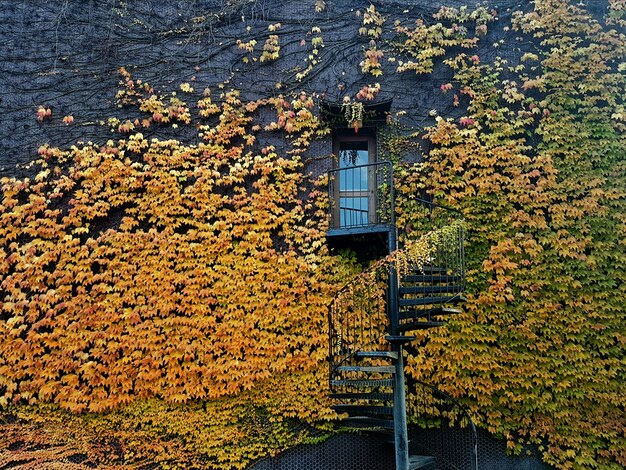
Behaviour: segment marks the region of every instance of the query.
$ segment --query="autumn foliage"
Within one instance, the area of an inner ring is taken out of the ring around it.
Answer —
[[[66,150],[45,146],[40,149],[40,171],[33,180],[2,179],[0,270],[2,281],[0,364],[0,404],[53,402],[73,412],[101,412],[154,396],[175,403],[232,396],[262,384],[267,391],[280,385],[282,400],[270,400],[271,415],[307,419],[323,417],[323,408],[312,404],[323,400],[324,388],[319,368],[326,355],[326,307],[332,296],[337,265],[323,244],[325,201],[316,181],[308,180],[299,157],[280,158],[272,147],[256,145],[255,133],[283,129],[293,134],[294,154],[302,148],[313,133],[324,131],[310,111],[314,103],[305,94],[288,101],[282,98],[244,104],[234,91],[222,93],[222,105],[212,105],[208,91],[195,109],[199,120],[218,113],[214,125],[200,121],[200,136],[194,144],[144,138],[139,127],[190,123],[190,108],[176,97],[166,106],[148,85],[135,83],[125,70],[121,89],[117,99],[126,106],[139,108],[146,114],[145,123],[128,121],[130,136],[101,146],[86,144]],[[259,107],[273,108],[277,119],[262,129],[252,121]],[[246,461],[235,454],[235,463]]]
[[[320,209],[316,191],[310,194],[298,158],[280,158],[268,147],[253,153],[244,143],[255,141],[245,128],[252,119],[248,116],[260,103],[242,104],[232,92],[226,96],[218,126],[203,128],[204,139],[195,146],[173,141],[147,140],[137,131],[128,138],[100,147],[88,145],[64,151],[42,147],[42,170],[33,181],[3,181],[2,247],[3,305],[2,402],[52,400],[75,411],[100,411],[126,403],[134,397],[162,396],[173,401],[222,396],[251,388],[255,382],[289,370],[310,370],[324,355],[323,311],[329,295],[328,274],[334,262],[325,254],[318,218]],[[164,112],[171,120],[183,119],[182,105]],[[243,142],[234,146],[235,137]]]
[[[514,24],[517,32],[535,36],[541,45],[541,53],[525,55],[515,68],[501,59],[492,64],[478,64],[462,55],[449,63],[456,71],[456,85],[472,97],[468,110],[472,125],[464,126],[440,118],[437,125],[428,131],[427,139],[434,144],[424,169],[431,193],[463,208],[471,237],[468,244],[470,298],[465,316],[431,335],[420,354],[410,358],[410,368],[417,377],[434,382],[456,396],[464,395],[490,431],[509,437],[511,447],[519,449],[528,441],[538,444],[546,461],[560,468],[622,468],[626,463],[624,394],[624,354],[626,343],[623,323],[626,250],[625,185],[626,125],[623,112],[626,87],[624,34],[598,25],[584,11],[563,1],[540,1],[533,12],[517,16]]]
[[[65,429],[91,461],[117,464],[155,461],[163,466],[243,468],[256,458],[303,440],[290,427],[290,419],[318,424],[333,417],[326,404],[327,305],[353,272],[348,261],[329,255],[324,238],[327,205],[324,181],[310,176],[302,159],[311,141],[328,133],[318,118],[315,96],[301,92],[245,102],[236,89],[205,90],[196,102],[185,100],[195,91],[190,83],[181,83],[177,93],[160,93],[123,69],[116,99],[125,114],[105,122],[116,137],[103,145],[82,142],[66,150],[44,144],[39,150],[38,175],[30,180],[3,178],[0,218],[0,405],[26,420],[47,412],[48,421],[28,427],[5,422],[10,437],[0,441],[0,449],[23,439],[36,441],[42,429],[61,442]],[[532,10],[514,13],[510,31],[534,46],[516,62],[479,57],[473,49],[497,19],[494,11],[444,8],[430,22],[419,20],[414,26],[390,25],[373,6],[357,21],[369,43],[359,70],[378,76],[376,86],[363,86],[354,97],[357,104],[384,92],[387,72],[423,76],[445,62],[455,75],[436,89],[468,113],[455,121],[433,109],[434,126],[385,143],[395,165],[398,225],[402,230],[415,223],[415,194],[429,193],[434,199],[462,209],[467,227],[468,302],[447,327],[419,334],[407,362],[408,376],[433,384],[464,402],[479,425],[506,439],[514,452],[529,444],[537,446],[546,462],[563,469],[626,467],[624,368],[626,341],[623,324],[626,251],[626,164],[626,46],[624,1],[611,0],[602,24],[581,6],[565,0],[535,0]],[[255,57],[255,41],[236,43],[257,62],[280,61],[280,37],[272,33]],[[424,136],[431,151],[415,166],[395,159],[418,140]],[[105,430],[117,441],[118,454],[103,451],[91,441]],[[283,153],[265,141],[273,133],[286,137],[287,147]],[[47,107],[39,107],[33,116],[43,125],[56,118]],[[186,137],[167,139],[145,137],[154,127]],[[323,43],[321,30],[316,28],[316,51]],[[62,122],[75,125],[71,115]]]

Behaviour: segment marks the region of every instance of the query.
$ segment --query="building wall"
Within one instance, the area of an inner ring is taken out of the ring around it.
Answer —
[[[355,12],[369,6],[367,1],[329,0],[326,11],[315,14],[312,0],[293,2],[270,0],[243,2],[149,0],[141,2],[62,0],[43,2],[3,0],[0,12],[0,29],[3,33],[3,47],[0,52],[0,176],[21,176],[31,174],[25,165],[35,157],[37,148],[46,142],[65,147],[79,141],[105,142],[111,135],[107,126],[99,123],[119,112],[114,103],[119,67],[126,67],[138,78],[150,82],[162,91],[176,90],[181,82],[191,82],[198,91],[227,81],[248,99],[303,90],[335,103],[346,95],[353,96],[362,85],[380,81],[384,84],[379,100],[392,100],[392,111],[407,110],[400,123],[408,129],[419,129],[434,123],[430,110],[435,109],[443,117],[459,117],[465,111],[452,105],[452,96],[440,94],[440,85],[452,79],[451,71],[441,64],[428,76],[400,75],[389,73],[392,65],[387,64],[384,76],[378,79],[360,74],[359,66],[366,41],[358,36]],[[505,29],[510,22],[510,8],[523,3],[518,0],[486,1],[499,11],[498,19],[475,53],[489,60],[496,53],[514,65],[522,53],[532,47]],[[246,64],[241,61],[243,53],[234,46],[236,39],[246,40],[267,35],[267,24],[281,22],[281,61],[268,65]],[[427,17],[440,5],[484,4],[479,0],[449,1],[387,1],[372,2],[387,16],[389,25],[396,19]],[[296,81],[294,71],[308,53],[299,43],[315,25],[321,27],[326,46],[321,55],[321,65],[304,81]],[[310,171],[321,173],[331,166],[332,141],[328,139],[313,143],[306,157]],[[482,468],[541,468],[537,462],[502,466],[504,448],[481,456]],[[188,131],[152,128],[147,137],[193,139]],[[38,123],[35,117],[38,105],[48,105],[53,112],[52,122]],[[369,440],[349,447],[362,456],[375,449]],[[282,137],[270,135],[268,139],[280,148],[287,146]],[[62,116],[72,114],[76,124],[66,127],[61,121]],[[330,443],[311,450],[315,462]],[[256,468],[292,468],[259,463]],[[491,46],[498,42],[497,53]],[[282,459],[292,459],[288,452]]]
[[[135,77],[151,83],[160,91],[177,90],[180,83],[191,82],[199,97],[202,90],[228,80],[228,85],[241,90],[248,99],[303,90],[329,101],[340,101],[344,95],[354,96],[360,86],[378,81],[384,86],[378,100],[393,100],[392,111],[407,110],[400,122],[410,128],[421,128],[434,122],[428,111],[435,109],[444,117],[459,117],[464,111],[453,106],[451,96],[442,94],[438,87],[452,78],[451,69],[439,64],[431,75],[392,74],[394,64],[385,64],[383,77],[362,76],[359,65],[368,40],[358,35],[360,19],[355,15],[370,5],[369,1],[328,0],[326,10],[316,14],[313,0],[286,2],[276,0],[184,1],[149,0],[141,2],[66,0],[34,2],[23,1],[3,2],[0,23],[3,39],[0,59],[0,175],[24,175],[30,173],[23,166],[33,159],[39,146],[45,143],[66,147],[78,141],[104,142],[112,136],[103,121],[118,114],[114,101],[120,67],[126,67]],[[502,39],[507,43],[500,45],[499,53],[514,60],[522,46],[513,34],[505,35],[502,27],[510,20],[508,7],[519,4],[518,0],[480,1],[438,1],[409,0],[372,2],[387,18],[387,29],[392,31],[394,21],[428,17],[442,4],[454,6],[486,4],[498,8],[499,19],[477,50],[477,54],[489,54],[487,46]],[[280,22],[281,59],[274,64],[242,63],[244,53],[234,45],[236,40],[259,39],[258,50],[269,33],[266,26]],[[301,46],[301,39],[310,39],[313,26],[321,28],[325,46],[320,53],[320,62],[305,80],[296,80],[297,67],[303,68],[310,48]],[[153,128],[148,133],[150,137],[193,138],[182,130],[172,134],[171,130]],[[43,123],[36,122],[36,110],[41,105],[52,108],[52,119]],[[330,143],[313,145],[309,157],[315,159],[330,153]],[[64,115],[72,115],[76,121],[70,127],[61,123]],[[324,169],[319,163],[314,169],[318,172]]]

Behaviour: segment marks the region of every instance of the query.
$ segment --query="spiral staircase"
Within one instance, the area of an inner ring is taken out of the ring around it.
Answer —
[[[456,211],[419,198],[411,199],[416,225],[410,231],[411,240],[398,250],[394,214],[393,176],[390,163],[383,161],[380,165],[388,183],[377,183],[378,193],[373,195],[386,210],[378,215],[374,223],[362,228],[364,232],[387,232],[389,255],[358,276],[338,292],[329,310],[329,350],[331,398],[336,401],[335,410],[346,417],[343,424],[375,433],[395,446],[396,470],[437,469],[434,456],[410,455],[407,433],[406,390],[404,371],[404,347],[416,339],[415,332],[444,326],[448,318],[461,312],[458,307],[464,300],[465,277],[464,260],[464,233],[461,214]],[[359,234],[360,226],[333,226],[331,218],[331,228],[347,237]],[[337,172],[330,174],[331,195],[335,193],[331,186],[342,176]]]

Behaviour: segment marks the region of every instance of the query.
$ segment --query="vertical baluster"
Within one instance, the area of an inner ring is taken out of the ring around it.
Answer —
[[[334,178],[334,174],[331,170],[329,173],[328,188],[328,197],[330,212],[330,227],[337,227],[336,222],[334,219],[334,209],[333,205],[335,197],[334,196],[334,189],[333,182]]]
[[[364,330],[363,335],[367,334],[368,336],[366,339],[364,336],[362,339],[362,345],[367,344],[367,339],[371,338],[372,326],[371,317],[373,312],[372,311],[371,287],[371,286],[369,284],[365,287],[366,291],[367,307],[369,311],[369,315],[364,324]]]
[[[342,361],[347,353],[348,347],[350,343],[351,339],[349,335],[350,310],[349,299],[345,299],[344,318],[344,344],[342,357]]]
[[[459,228],[461,235],[461,241],[460,245],[461,249],[461,276],[464,276],[460,279],[462,283],[460,288],[465,289],[465,228],[462,224]]]
[[[354,351],[358,351],[361,347],[361,340],[363,336],[363,318],[367,309],[365,302],[367,300],[363,294],[362,287],[360,288],[359,303],[359,314],[356,319],[355,326],[355,344]]]
[[[350,217],[349,211],[345,208],[348,207],[347,201],[349,200],[348,198],[344,198],[343,214],[345,226],[350,224],[349,215]],[[344,177],[343,190],[346,192],[349,186],[349,170],[344,169],[342,172]]]
[[[382,222],[381,217],[382,213],[382,209],[384,206],[384,202],[381,194],[377,194],[379,190],[380,186],[379,174],[380,170],[379,166],[374,166],[370,171],[368,177],[371,181],[374,186],[367,196],[373,199],[371,205],[368,200],[368,207],[373,207],[375,212],[369,216],[370,220],[377,224]]]
[[[333,379],[334,357],[335,357],[334,352],[334,328],[333,321],[334,317],[333,312],[333,308],[335,303],[334,299],[329,309],[328,317],[329,333],[329,379],[331,380]]]
[[[355,170],[354,168],[350,170],[351,178],[351,180],[350,191],[354,192],[355,188]],[[354,198],[354,196],[351,200],[352,202],[351,221],[351,225],[354,226],[355,224]]]
[[[360,208],[366,212],[360,212],[361,216],[359,221],[361,225],[367,225],[369,222],[369,200],[370,196],[369,189],[368,172],[371,170],[366,166],[361,168],[360,173],[360,185],[359,189],[360,191],[364,190],[367,191],[365,201],[365,207]],[[359,198],[360,204],[362,206],[363,204],[363,198]],[[363,187],[363,178],[365,178],[365,187]]]
[[[354,313],[355,307],[353,299],[349,299],[349,310],[347,318],[346,333],[349,339],[350,350],[354,341],[352,331],[352,327],[354,320]],[[349,354],[349,350],[347,348],[345,354]]]
[[[464,268],[463,264],[464,264],[463,258],[464,254],[464,246],[463,227],[459,226],[457,229],[457,239],[458,261],[458,268],[459,276],[461,276],[459,285],[461,290],[465,287],[463,285],[464,283]]]

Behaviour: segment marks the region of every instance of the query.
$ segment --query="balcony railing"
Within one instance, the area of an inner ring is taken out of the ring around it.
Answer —
[[[335,229],[351,229],[372,226],[391,226],[395,225],[394,214],[393,167],[390,161],[384,161],[369,164],[352,166],[334,169],[329,172],[330,228]]]

